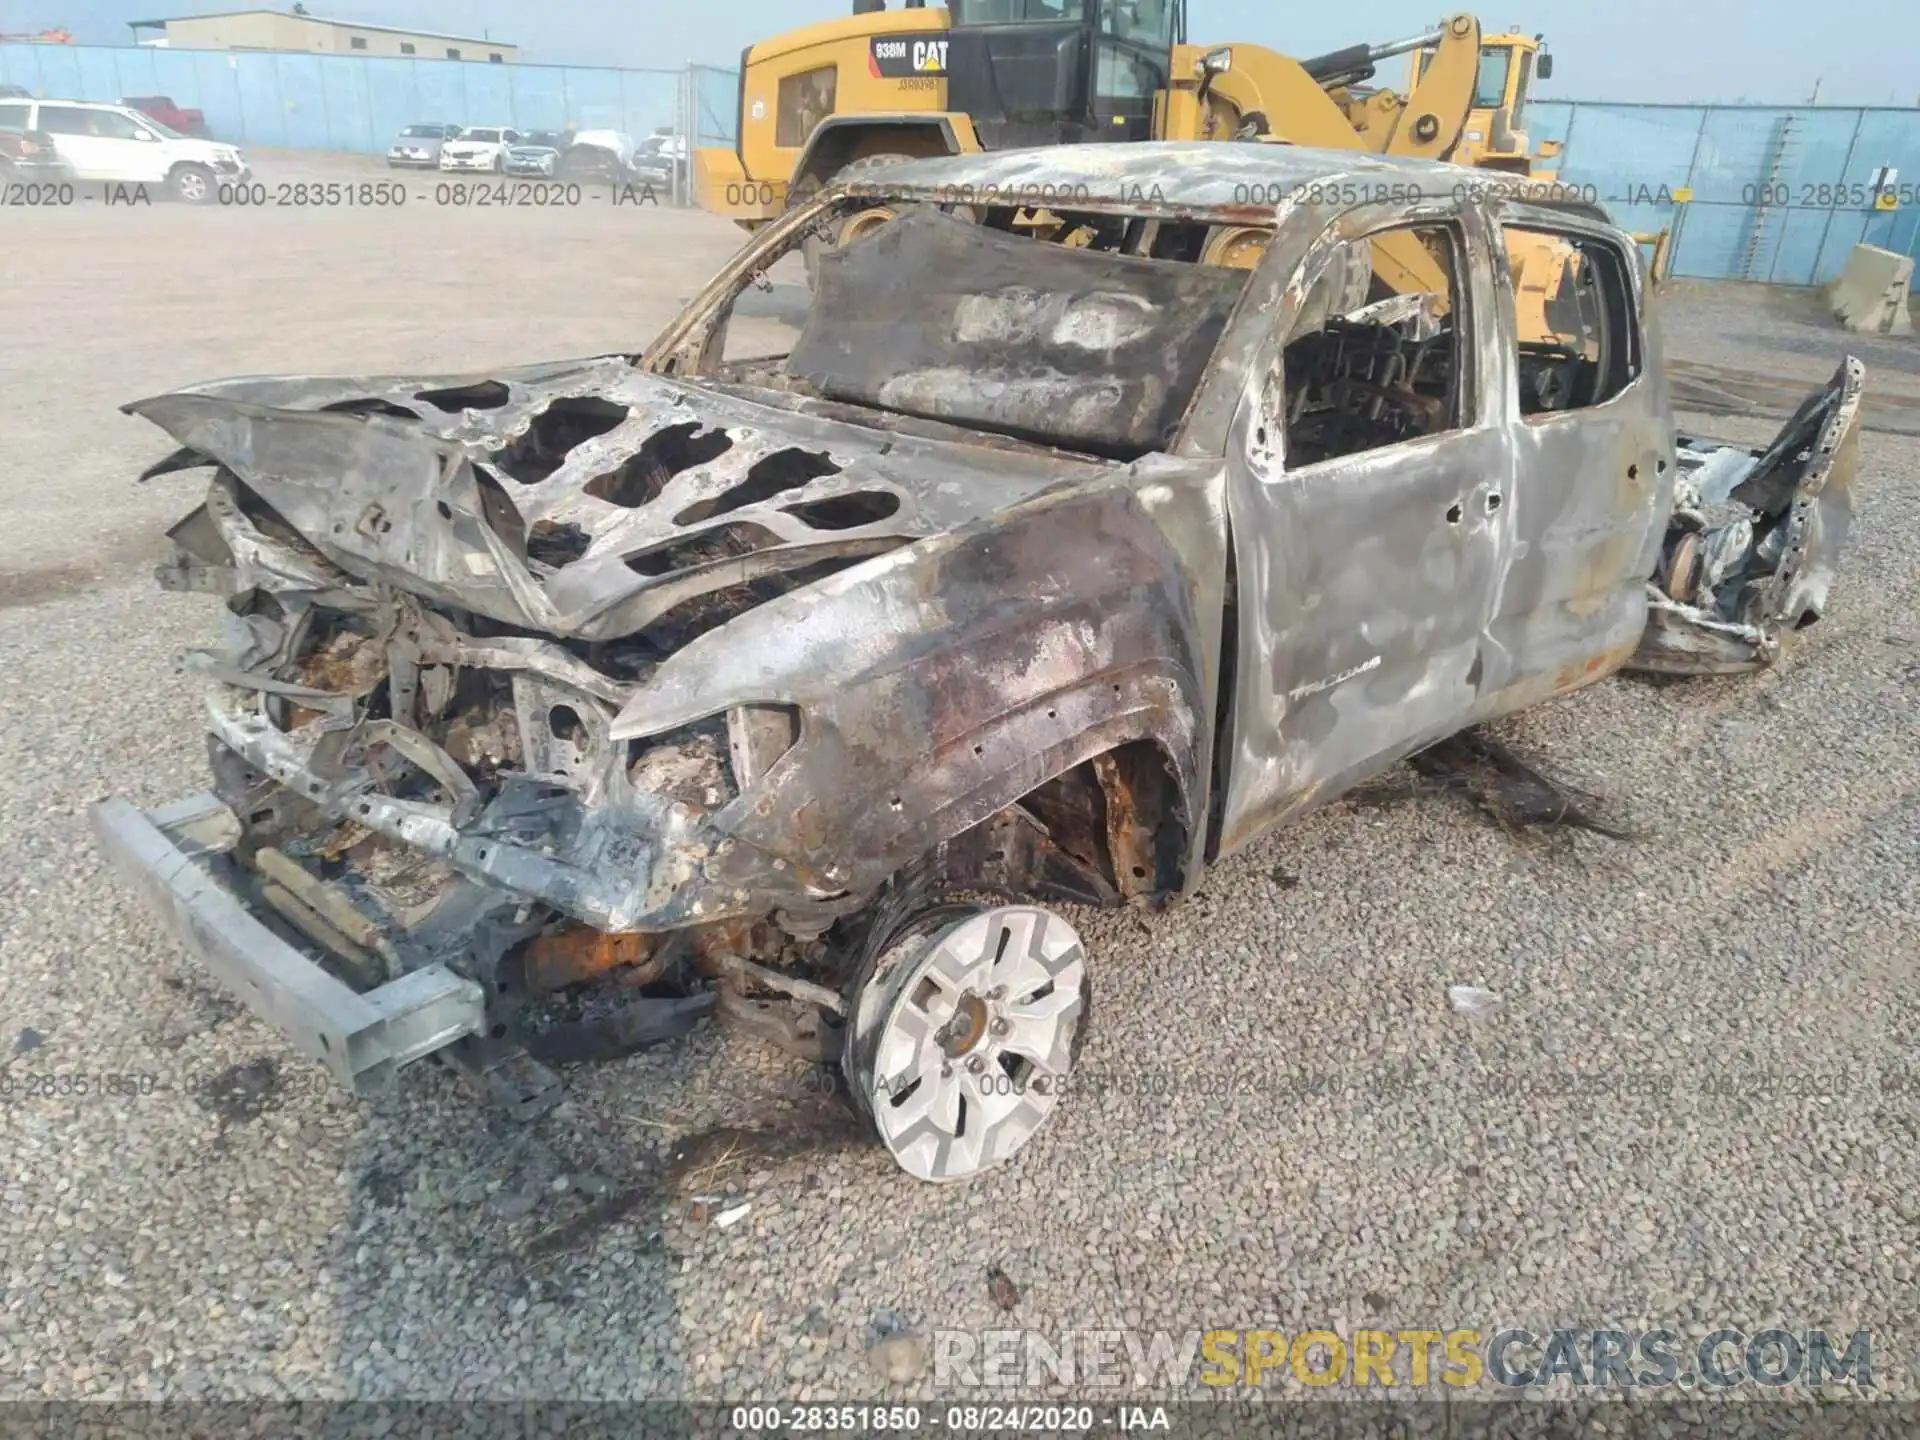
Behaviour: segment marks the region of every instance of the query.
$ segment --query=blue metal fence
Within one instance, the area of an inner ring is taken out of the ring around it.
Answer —
[[[1527,126],[1533,139],[1563,142],[1559,173],[1565,181],[1594,185],[1617,221],[1636,232],[1671,228],[1670,272],[1682,276],[1810,285],[1834,278],[1857,242],[1920,255],[1920,204],[1877,209],[1868,187],[1882,167],[1894,167],[1906,201],[1920,188],[1920,110],[1884,108],[1638,105],[1575,101],[1534,101]],[[46,45],[0,45],[0,82],[23,86],[38,96],[110,101],[157,93],[204,112],[213,135],[246,145],[380,153],[406,124],[428,121],[551,129],[618,129],[640,136],[668,126],[699,144],[733,144],[738,110],[738,72],[696,65],[667,70],[481,64],[431,59]]]
[[[1671,228],[1670,273],[1679,276],[1799,285],[1819,284],[1838,276],[1852,247],[1860,242],[1914,256],[1920,248],[1920,110],[1885,108],[1635,105],[1535,101],[1528,114],[1531,138],[1564,142],[1560,178],[1595,188],[1618,224],[1640,232]],[[1871,185],[1882,168],[1896,169],[1895,209],[1878,209]]]
[[[735,75],[693,66],[684,71],[488,64],[431,59],[24,44],[0,45],[0,82],[24,87],[38,97],[112,101],[131,96],[166,95],[181,107],[201,109],[214,137],[249,146],[383,153],[401,127],[418,122],[507,125],[523,129],[615,129],[642,137],[666,126],[681,129],[690,108],[699,118],[701,138],[710,143],[732,144]]]

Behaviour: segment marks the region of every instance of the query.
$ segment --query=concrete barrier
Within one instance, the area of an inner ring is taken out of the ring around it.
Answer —
[[[1915,265],[1914,258],[1863,244],[1854,247],[1839,278],[1830,285],[1828,297],[1833,313],[1849,330],[1901,335],[1914,333],[1909,307],[1909,293]]]

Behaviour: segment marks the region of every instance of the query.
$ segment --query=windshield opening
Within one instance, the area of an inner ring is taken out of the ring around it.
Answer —
[[[189,138],[172,129],[144,112],[135,112],[134,119],[135,123],[153,132],[164,139],[180,140]]]
[[[950,9],[952,27],[1038,25],[1074,25],[1085,23],[1086,0],[953,0]]]
[[[920,203],[865,212],[859,238],[816,254],[814,292],[804,314],[788,313],[798,334],[784,355],[758,355],[709,367],[715,377],[822,401],[1113,459],[1129,460],[1170,446],[1251,270],[1195,263],[1210,227],[1111,215],[1054,217],[1087,233],[1065,245],[1035,238],[1031,213],[1012,207],[944,207]],[[715,328],[737,323],[766,334],[761,302],[730,310]],[[913,296],[914,325],[898,324],[901,295]]]
[[[401,132],[403,137],[416,138],[441,138],[446,132],[445,127],[434,125],[416,125],[408,127]]]

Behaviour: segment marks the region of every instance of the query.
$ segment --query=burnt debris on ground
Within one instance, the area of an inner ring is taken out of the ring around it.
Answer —
[[[534,1237],[522,1252],[527,1260],[543,1260],[588,1247],[604,1232],[642,1211],[655,1219],[683,1192],[717,1190],[759,1168],[809,1152],[824,1152],[867,1146],[868,1133],[848,1107],[831,1104],[777,1126],[749,1128],[721,1125],[682,1138],[664,1166],[645,1170],[577,1214]]]
[[[1409,758],[1408,770],[1356,790],[1352,801],[1363,808],[1380,808],[1424,794],[1435,793],[1463,796],[1485,817],[1510,832],[1542,830],[1583,830],[1624,841],[1637,839],[1637,834],[1610,816],[1603,798],[1545,775],[1483,729],[1468,729]]]

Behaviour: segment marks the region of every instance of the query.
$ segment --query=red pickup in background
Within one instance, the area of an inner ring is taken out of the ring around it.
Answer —
[[[120,103],[124,106],[137,110],[182,135],[200,138],[209,138],[203,111],[178,107],[168,96],[124,97]]]

